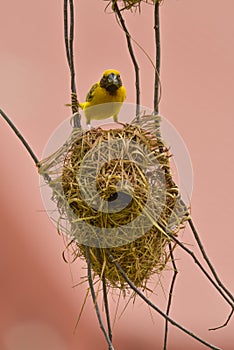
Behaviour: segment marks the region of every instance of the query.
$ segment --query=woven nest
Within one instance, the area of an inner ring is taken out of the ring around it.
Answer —
[[[116,0],[116,2],[120,3],[122,7],[121,6],[121,10],[131,10],[135,9],[136,10],[140,10],[141,3],[145,3],[152,4],[160,3],[163,1],[161,0]],[[113,7],[113,1],[106,0],[104,1],[109,1],[108,7],[111,3]]]
[[[135,122],[123,126],[123,128],[111,130],[93,129],[83,134],[80,130],[75,130],[65,145],[52,156],[41,162],[39,170],[41,174],[50,176],[49,185],[53,191],[52,199],[57,203],[60,217],[58,221],[59,229],[72,241],[74,256],[86,259],[86,245],[90,247],[91,266],[96,276],[100,279],[104,273],[108,285],[115,288],[126,289],[127,285],[115,266],[108,258],[107,249],[136,286],[140,288],[145,288],[147,282],[154,273],[160,273],[165,267],[169,259],[168,245],[184,223],[188,218],[188,212],[180,197],[178,189],[171,176],[169,160],[170,156],[160,137],[159,130],[159,120],[151,116],[143,116],[140,123]]]

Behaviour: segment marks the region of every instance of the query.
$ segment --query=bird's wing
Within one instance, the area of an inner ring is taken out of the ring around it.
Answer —
[[[86,97],[86,102],[91,102],[93,98],[95,90],[96,90],[99,85],[99,83],[95,83],[91,88]]]

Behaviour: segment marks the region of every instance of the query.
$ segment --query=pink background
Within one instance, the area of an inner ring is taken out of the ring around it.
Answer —
[[[175,125],[187,144],[194,169],[194,190],[192,200],[192,215],[210,257],[223,281],[229,289],[233,289],[233,230],[232,217],[234,209],[233,198],[233,153],[234,141],[233,137],[234,45],[233,0],[227,0],[220,5],[220,1],[164,0],[161,10],[162,54],[162,75],[163,95],[159,111]],[[99,328],[90,298],[74,335],[73,331],[85,294],[85,285],[72,288],[85,275],[84,264],[77,261],[71,268],[63,262],[61,255],[65,245],[44,210],[40,194],[38,174],[28,154],[4,121],[0,119],[1,199],[0,292],[0,348],[4,350],[46,350],[105,349],[106,345]],[[36,154],[41,158],[44,146],[53,131],[71,112],[63,105],[69,101],[69,74],[64,52],[63,33],[62,0],[23,1],[1,2],[0,19],[0,106],[11,118],[32,146]],[[80,99],[84,99],[91,84],[97,80],[105,69],[113,67],[120,70],[127,89],[127,102],[134,102],[134,73],[126,47],[125,39],[112,14],[104,14],[105,1],[76,0],[76,62],[78,91]],[[223,323],[229,312],[228,306],[200,273],[190,258],[177,249],[179,275],[174,294],[172,315],[177,321],[222,349],[231,350],[234,344],[233,319],[225,329],[208,333],[207,328]],[[162,349],[163,322],[161,317],[153,312],[153,323],[148,306],[138,301],[133,307],[131,303],[114,328],[114,344],[117,350]],[[153,31],[153,6],[143,4],[141,16],[134,14],[125,15],[130,31],[152,58],[154,54]],[[141,103],[152,108],[153,69],[143,53],[135,48],[141,68]],[[171,326],[168,349],[204,349],[206,348]],[[165,304],[162,289],[158,284],[153,301],[163,308]],[[183,242],[194,244],[189,229],[183,233]],[[162,278],[163,289],[167,292],[167,279]]]

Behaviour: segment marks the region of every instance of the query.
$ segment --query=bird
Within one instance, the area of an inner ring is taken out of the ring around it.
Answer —
[[[113,69],[105,70],[99,82],[95,83],[90,89],[86,97],[86,101],[82,103],[79,103],[79,107],[83,110],[86,119],[86,123],[89,129],[91,128],[91,120],[97,120],[106,119],[112,117],[115,122],[118,122],[118,115],[120,110],[123,103],[126,98],[126,89],[123,85],[121,79],[119,71]]]

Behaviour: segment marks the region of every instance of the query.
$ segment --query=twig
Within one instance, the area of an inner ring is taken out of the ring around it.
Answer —
[[[174,287],[176,279],[178,272],[175,261],[173,253],[173,250],[171,242],[169,242],[169,247],[170,257],[172,262],[173,270],[173,275],[169,292],[168,302],[167,304],[166,315],[169,316],[172,300]],[[163,349],[166,350],[167,348],[168,329],[168,321],[167,318],[165,322],[164,341],[164,345]]]
[[[184,250],[192,256],[195,262],[210,281],[224,298],[227,302],[231,305],[232,309],[225,323],[221,326],[213,328],[209,330],[213,330],[224,327],[230,319],[234,311],[234,306],[232,302],[228,299],[222,291],[222,289],[233,302],[234,299],[232,295],[223,284],[219,278],[207,255],[192,221],[192,219],[189,219],[189,224],[202,254],[204,259],[207,263],[217,283],[217,285],[214,281],[203,267],[195,256],[193,252],[188,249],[181,243],[172,236],[172,239],[178,243]],[[160,25],[159,6],[159,2],[156,2],[154,9],[154,25],[155,35],[156,57],[156,63],[154,93],[154,113],[157,115],[159,111],[159,96],[160,70],[161,56],[160,33]],[[167,321],[166,323],[164,345],[165,350],[165,340],[167,337]],[[158,128],[158,135],[160,138],[161,134],[160,128]],[[218,285],[221,287],[220,289]]]
[[[233,308],[230,313],[226,320],[222,325],[214,327],[207,329],[210,331],[214,331],[225,327],[229,322],[234,312],[234,308]]]
[[[160,35],[160,25],[159,6],[159,2],[156,2],[154,8],[154,27],[155,35],[156,55],[156,62],[155,67],[156,65],[155,73],[154,92],[154,114],[157,115],[159,111],[159,94],[160,78],[160,74],[161,54]]]
[[[70,62],[71,80],[71,89],[72,93],[76,93],[75,75],[74,60],[73,50],[74,32],[74,8],[73,1],[71,0],[69,0],[70,8],[70,36],[69,40],[70,56]],[[73,107],[74,109],[74,106]]]
[[[67,0],[64,0],[64,35],[65,45],[67,61],[70,69],[70,52],[69,47],[68,30],[68,21],[67,4]]]
[[[88,280],[92,298],[99,324],[100,327],[105,337],[109,347],[109,350],[114,350],[114,348],[110,339],[104,327],[101,317],[94,290],[91,272],[91,270],[90,251],[88,246],[86,246],[86,252],[87,264],[88,276]]]
[[[203,257],[210,269],[214,277],[219,285],[226,293],[230,298],[233,302],[234,301],[234,297],[230,292],[224,285],[221,281],[217,274],[208,257],[208,255],[207,255],[200,239],[196,229],[191,218],[188,221],[191,229],[198,245],[202,254]]]
[[[104,306],[105,310],[106,318],[108,329],[108,334],[111,341],[112,341],[112,331],[111,327],[110,316],[108,300],[108,295],[106,285],[105,271],[103,271],[103,273],[101,277],[102,280],[103,292]],[[97,256],[100,263],[103,267],[103,261],[101,257],[100,250],[101,249],[97,248]]]
[[[11,128],[15,133],[17,137],[18,137],[25,147],[33,160],[36,166],[38,166],[39,162],[38,158],[37,158],[32,149],[29,145],[28,143],[20,132],[17,128],[4,112],[0,109],[0,113]]]
[[[106,285],[106,280],[105,275],[104,273],[102,277],[103,295],[104,303],[106,318],[108,329],[108,334],[111,341],[112,341],[112,331],[110,319],[109,305],[108,302],[108,295]]]
[[[232,301],[234,301],[234,297],[231,293],[224,285],[221,281],[217,274],[206,253],[202,243],[200,239],[196,229],[191,218],[188,221],[191,229],[204,259],[209,267],[215,279],[218,284],[226,294],[228,296],[229,296]],[[221,325],[216,327],[210,328],[208,329],[211,330],[215,330],[220,329],[226,326],[230,320],[234,312],[234,303],[228,303],[230,304],[232,308],[230,313],[228,316],[226,321]]]
[[[30,155],[34,162],[38,169],[40,167],[40,163],[37,157],[33,151],[31,147],[17,128],[14,124],[2,110],[0,108],[0,113],[3,117],[4,119],[15,133],[16,135],[23,144]],[[49,175],[45,173],[43,176],[46,181],[50,183],[51,179]]]
[[[219,292],[227,302],[232,308],[234,307],[233,303],[232,303],[223,291],[218,285],[212,278],[199,261],[195,255],[193,251],[192,251],[181,243],[176,237],[168,232],[166,233],[184,250],[194,259],[194,261],[198,266],[204,274],[213,285]]]
[[[221,350],[221,349],[207,342],[196,335],[181,325],[179,324],[171,318],[154,304],[140,291],[138,289],[131,280],[130,280],[121,267],[118,262],[115,261],[115,260],[108,250],[107,249],[107,253],[109,258],[111,262],[115,265],[119,272],[128,284],[133,291],[138,295],[151,307],[162,316],[170,322],[170,323],[201,343],[214,350]]]
[[[139,120],[140,108],[140,83],[139,68],[133,49],[131,40],[131,36],[127,28],[124,20],[120,11],[117,3],[116,0],[112,0],[112,7],[117,16],[124,31],[126,36],[127,44],[129,52],[130,55],[132,60],[135,72],[135,77],[136,97],[136,115],[138,120]]]
[[[73,52],[74,30],[74,7],[73,0],[69,0],[70,18],[70,24],[69,31],[68,30],[68,0],[64,0],[64,35],[66,54],[67,59],[71,77],[71,104],[73,115],[73,120],[74,126],[75,128],[79,128],[81,127],[80,120],[81,117],[78,110],[78,105],[76,89],[75,77],[74,56]],[[68,32],[69,32],[69,36],[68,37]]]

